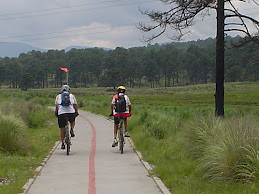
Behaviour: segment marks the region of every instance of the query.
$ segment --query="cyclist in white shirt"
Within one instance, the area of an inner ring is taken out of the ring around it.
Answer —
[[[75,118],[79,115],[78,112],[77,102],[75,97],[73,94],[69,93],[70,87],[67,85],[63,85],[61,89],[61,93],[56,96],[55,104],[56,106],[55,114],[58,118],[58,123],[59,127],[61,130],[61,136],[60,134],[61,142],[62,142],[61,149],[65,149],[64,139],[65,135],[66,118],[71,124],[71,130],[70,128],[71,137],[75,137],[74,129],[75,125]],[[66,95],[68,97],[66,101],[64,99]]]

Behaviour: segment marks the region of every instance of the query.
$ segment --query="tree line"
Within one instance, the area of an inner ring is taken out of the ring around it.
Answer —
[[[69,70],[69,85],[72,87],[90,87],[95,86],[102,87],[115,86],[122,84],[131,87],[139,87],[143,86],[158,87],[169,87],[181,85],[215,83],[215,39],[209,38],[205,40],[192,41],[183,43],[175,43],[148,45],[144,47],[137,47],[126,49],[121,47],[111,50],[107,50],[99,48],[73,49],[67,52],[64,50],[50,50],[43,52],[33,50],[27,53],[23,53],[16,57],[8,58],[10,57],[0,58],[0,86],[4,85],[13,88],[20,88],[25,90],[29,88],[36,88],[59,87],[65,82],[66,78],[65,72],[61,71],[59,67],[67,67]],[[251,43],[241,47],[232,47],[230,42],[235,42],[243,38],[237,37],[233,38],[227,37],[225,53],[225,79],[227,82],[248,81],[258,81],[259,75],[258,67],[259,61],[259,46]]]

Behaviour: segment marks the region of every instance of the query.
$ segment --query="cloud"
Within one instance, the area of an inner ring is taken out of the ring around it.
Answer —
[[[1,30],[0,41],[21,42],[27,43],[34,46],[47,49],[61,49],[70,46],[92,46],[114,48],[120,46],[127,48],[137,46],[147,45],[141,41],[143,35],[148,37],[148,34],[144,34],[135,27],[140,22],[150,22],[148,18],[139,12],[139,8],[153,10],[163,10],[168,9],[168,6],[164,6],[159,0],[105,0],[101,1],[91,0],[88,1],[82,0],[16,0],[10,1],[0,0],[1,5],[0,12],[0,22]],[[215,20],[216,16],[215,13],[203,20],[197,18],[195,25],[189,29],[191,33],[185,37],[185,41],[191,40],[204,39],[210,37],[215,37],[215,33],[216,25]],[[258,5],[256,10],[253,3],[243,3],[237,2],[238,8],[242,9],[248,13],[256,13],[251,17],[259,18]],[[169,30],[166,34],[153,41],[152,43],[161,42],[169,42],[168,36],[172,36],[173,32]]]

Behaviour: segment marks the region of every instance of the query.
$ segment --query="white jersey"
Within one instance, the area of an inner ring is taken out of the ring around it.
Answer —
[[[122,93],[118,93],[120,94],[115,94],[113,97],[113,98],[111,102],[111,104],[115,105],[115,99],[119,98],[118,97],[118,95],[124,95],[126,103],[126,111],[123,113],[129,113],[129,109],[128,106],[132,105],[131,104],[130,100],[128,96]],[[113,110],[113,115],[119,114],[115,111],[115,106]]]
[[[75,110],[73,106],[74,104],[78,104],[77,103],[75,96],[73,94],[69,94],[71,104],[68,106],[62,106],[61,103],[62,102],[61,98],[61,94],[60,94],[56,96],[55,105],[58,105],[58,115],[66,113],[75,113]]]

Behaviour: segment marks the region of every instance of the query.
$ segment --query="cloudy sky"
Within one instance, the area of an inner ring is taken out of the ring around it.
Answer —
[[[139,22],[150,22],[147,17],[140,13],[139,9],[160,10],[165,10],[166,7],[158,0],[8,0],[0,0],[1,7],[0,10],[0,42],[23,42],[40,48],[49,49],[61,49],[70,46],[80,46],[103,47],[110,48],[123,47],[127,48],[147,45],[143,41],[143,36],[148,37],[149,35],[142,32],[136,28]],[[210,37],[215,38],[216,30],[216,19],[214,11],[210,11],[211,16],[207,16],[203,20],[198,16],[196,23],[190,30],[191,33],[185,37],[184,41],[203,39]],[[248,0],[248,3],[239,3],[238,8],[243,14],[248,14],[259,21],[259,6],[254,3],[253,0]],[[171,31],[153,41],[152,44],[157,43],[169,42],[168,36],[172,35]],[[255,0],[259,5],[259,0]]]

